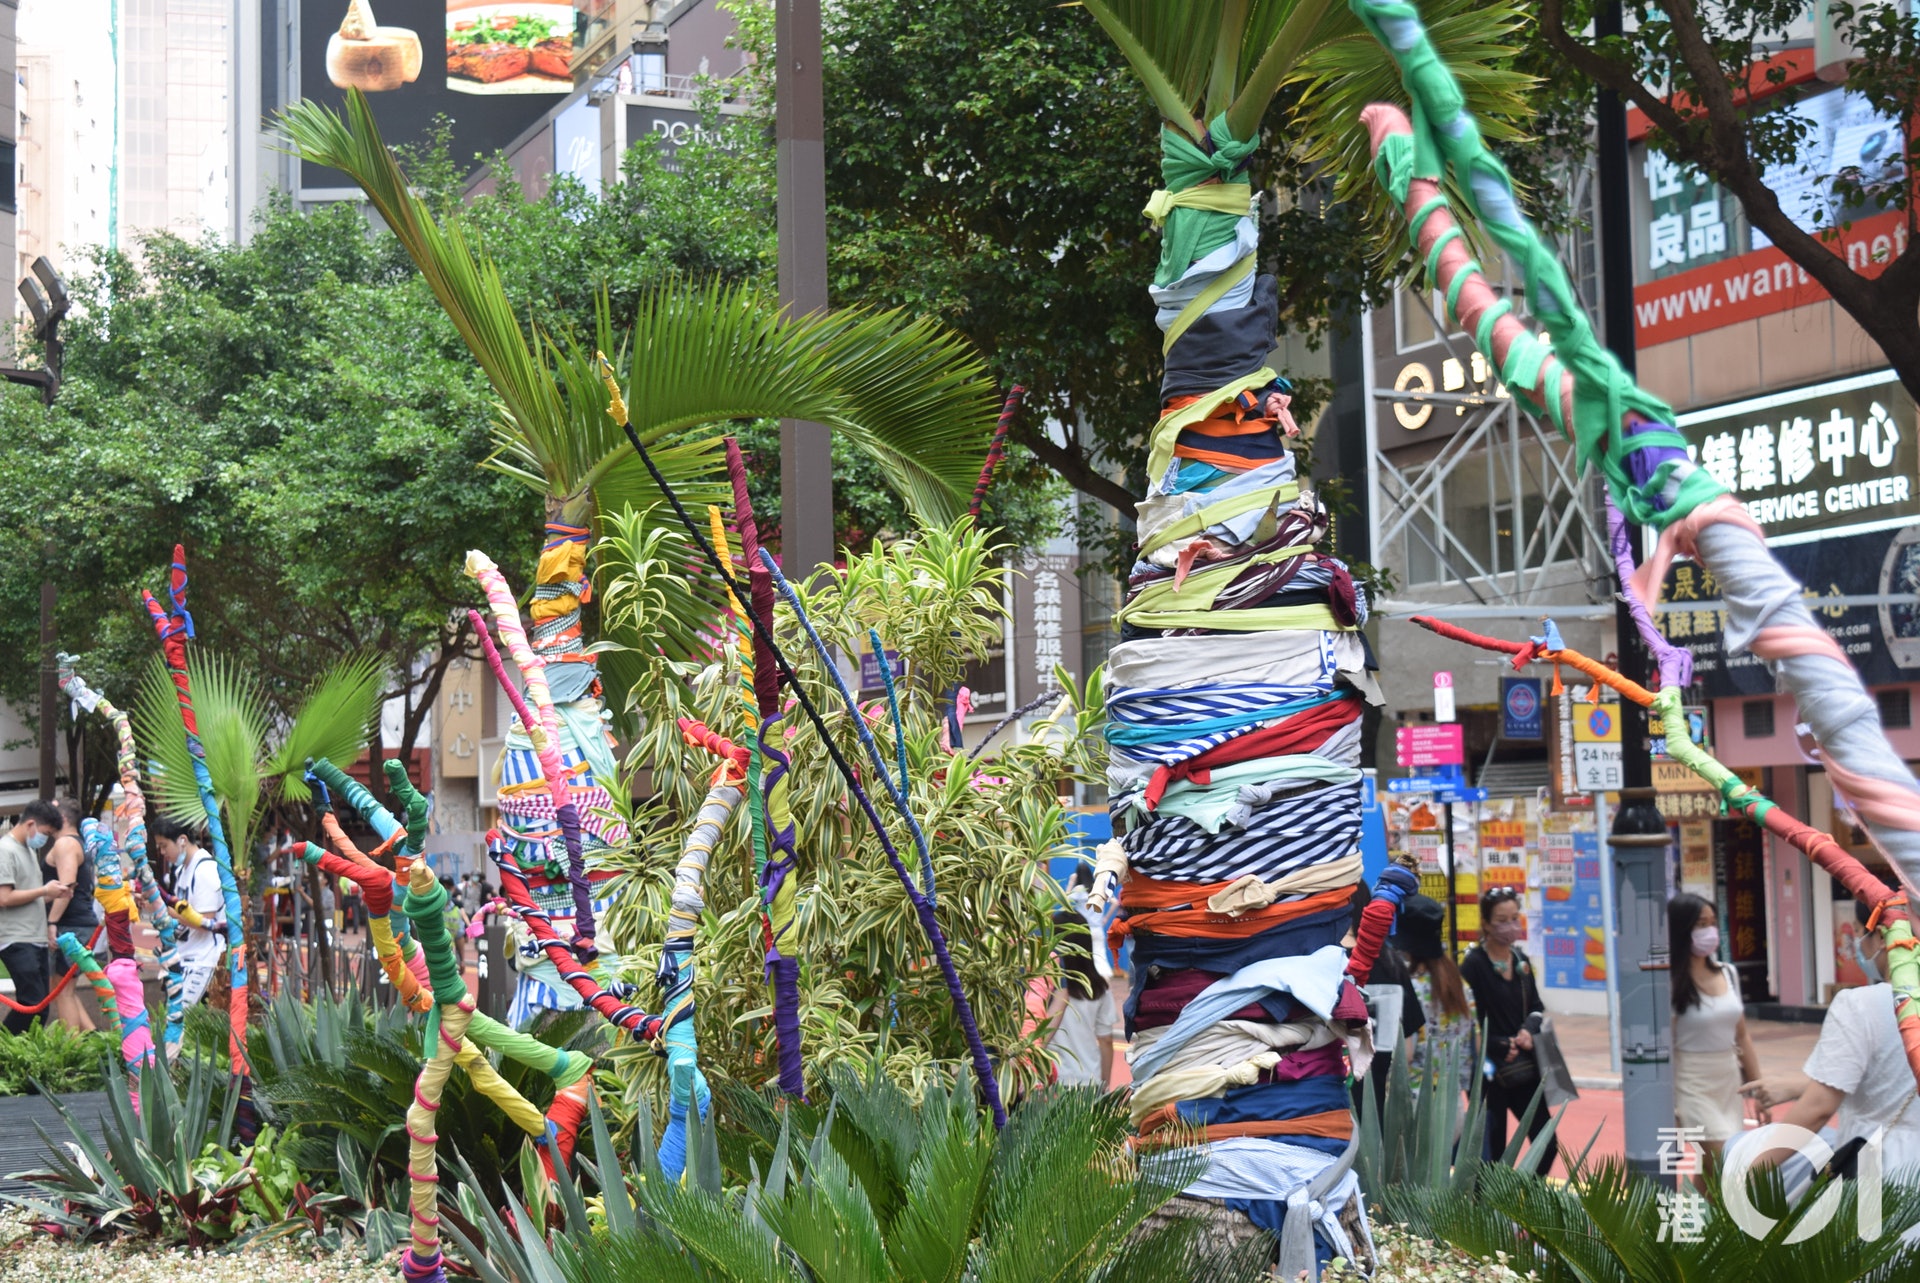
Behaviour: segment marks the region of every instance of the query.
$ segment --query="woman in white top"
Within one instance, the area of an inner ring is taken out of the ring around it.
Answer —
[[[1920,1103],[1916,1103],[1916,1082],[1897,1023],[1894,990],[1882,980],[1881,962],[1887,947],[1882,929],[1866,930],[1869,912],[1864,901],[1855,901],[1856,918],[1861,927],[1851,947],[1872,984],[1839,990],[1829,1005],[1818,1041],[1801,1074],[1784,1074],[1748,1082],[1742,1090],[1762,1105],[1792,1105],[1780,1120],[1816,1132],[1831,1120],[1838,1133],[1836,1150],[1856,1139],[1869,1139],[1885,1127],[1882,1169],[1888,1179],[1920,1177]]]
[[[1733,971],[1716,959],[1721,940],[1714,905],[1698,895],[1683,892],[1669,902],[1669,948],[1673,1033],[1674,1097],[1678,1126],[1701,1130],[1706,1148],[1717,1156],[1726,1142],[1742,1134],[1746,1122],[1740,1086],[1758,1077],[1758,1055],[1744,1021],[1744,1007]]]

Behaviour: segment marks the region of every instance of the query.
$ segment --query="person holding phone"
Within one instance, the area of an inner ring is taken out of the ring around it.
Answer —
[[[62,827],[61,815],[51,802],[36,800],[28,803],[12,826],[0,836],[0,960],[14,984],[13,1003],[3,1021],[10,1033],[23,1034],[41,1014],[34,1009],[46,1000],[50,989],[47,903],[65,900],[72,894],[71,884],[44,878],[39,856]]]

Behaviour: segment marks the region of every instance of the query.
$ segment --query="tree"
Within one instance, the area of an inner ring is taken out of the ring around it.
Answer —
[[[470,600],[458,570],[461,554],[501,525],[524,526],[538,509],[523,489],[478,467],[487,455],[485,388],[449,324],[389,238],[369,238],[359,211],[341,204],[302,214],[283,201],[271,206],[246,247],[160,236],[147,241],[142,269],[125,256],[101,251],[76,281],[61,400],[49,411],[23,392],[0,394],[0,451],[21,462],[0,474],[0,637],[11,654],[34,654],[38,580],[50,572],[61,587],[57,627],[63,648],[80,654],[100,685],[126,702],[153,646],[136,598],[183,540],[193,558],[195,620],[203,642],[255,674],[274,719],[290,718],[313,677],[351,653],[375,652],[406,707],[404,738],[411,744],[435,695],[442,665],[461,645],[453,608]],[[72,733],[75,792],[113,779],[111,735]],[[0,695],[30,707],[33,667],[15,664],[0,674]]]
[[[1827,7],[1838,30],[1849,38],[1858,57],[1848,69],[1847,88],[1867,98],[1878,115],[1896,121],[1900,152],[1875,175],[1853,168],[1818,177],[1831,183],[1835,199],[1823,222],[1805,227],[1786,210],[1767,177],[1770,167],[1798,161],[1809,122],[1786,110],[1808,87],[1788,84],[1791,66],[1784,45],[1790,25],[1805,17],[1807,5],[1778,0],[1702,5],[1692,0],[1661,0],[1629,6],[1637,22],[1629,36],[1591,36],[1592,0],[1543,0],[1540,11],[1541,38],[1576,72],[1640,108],[1653,126],[1658,147],[1716,181],[1738,200],[1749,222],[1832,297],[1879,346],[1909,391],[1920,397],[1920,240],[1912,184],[1916,112],[1920,112],[1920,19],[1905,6],[1833,0]],[[1850,210],[1902,210],[1906,235],[1898,251],[1860,271],[1832,248]]]
[[[1014,438],[1081,493],[1130,518],[1144,484],[1145,432],[1159,414],[1160,336],[1141,282],[1151,278],[1160,245],[1140,207],[1158,181],[1158,108],[1087,6],[1028,0],[985,6],[940,0],[931,4],[836,5],[827,25],[828,186],[833,299],[908,306],[949,323],[973,340],[1001,384],[1022,383],[1032,392]],[[1292,42],[1262,69],[1248,126],[1265,124],[1254,184],[1274,197],[1263,202],[1261,271],[1278,275],[1285,328],[1317,336],[1335,314],[1385,295],[1409,264],[1404,237],[1343,199],[1332,178],[1365,179],[1364,139],[1356,139],[1353,94],[1388,93],[1398,85],[1343,4],[1254,4],[1251,29]],[[1475,67],[1476,105],[1508,123],[1525,114],[1504,36],[1518,21],[1510,5],[1438,0],[1423,7],[1452,50]],[[1114,5],[1125,12],[1160,10],[1165,33],[1213,31],[1219,5]],[[1049,415],[1061,426],[1059,439],[1047,435]],[[1243,60],[1252,74],[1260,49]]]

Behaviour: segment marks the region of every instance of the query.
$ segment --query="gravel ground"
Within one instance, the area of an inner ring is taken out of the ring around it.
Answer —
[[[1479,1261],[1443,1242],[1415,1237],[1405,1226],[1375,1224],[1372,1231],[1381,1263],[1372,1283],[1514,1283],[1527,1277],[1504,1263],[1491,1264]],[[1358,1283],[1361,1277],[1340,1261],[1325,1275],[1329,1283]]]
[[[291,1243],[275,1243],[232,1253],[190,1251],[184,1248],[163,1249],[130,1241],[77,1247],[34,1230],[17,1211],[0,1215],[0,1279],[8,1283],[210,1283],[391,1283],[400,1276],[392,1263],[368,1264],[357,1255],[318,1256]]]

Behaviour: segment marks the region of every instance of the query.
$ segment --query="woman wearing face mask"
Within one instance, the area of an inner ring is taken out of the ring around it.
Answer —
[[[1541,1082],[1533,1051],[1533,1038],[1526,1026],[1529,1015],[1545,1011],[1529,960],[1517,944],[1523,932],[1517,893],[1510,887],[1495,887],[1480,895],[1481,943],[1470,950],[1458,969],[1473,994],[1476,1021],[1486,1029],[1484,1101],[1486,1124],[1486,1156],[1497,1159],[1507,1147],[1509,1115],[1523,1117]],[[1543,1100],[1528,1127],[1529,1138],[1537,1138],[1550,1117]],[[1546,1154],[1536,1170],[1543,1176],[1551,1170],[1557,1151],[1557,1143],[1549,1139]]]
[[[1739,1084],[1759,1078],[1759,1060],[1744,1020],[1744,1006],[1732,972],[1717,960],[1720,938],[1715,907],[1697,894],[1683,893],[1669,901],[1669,948],[1673,1039],[1675,1117],[1680,1128],[1699,1128],[1706,1148],[1715,1155],[1744,1129],[1744,1110]]]
[[[1763,1107],[1777,1107],[1773,1119],[1816,1132],[1831,1120],[1839,1133],[1835,1149],[1844,1154],[1852,1141],[1871,1138],[1881,1127],[1886,1128],[1881,1168],[1888,1179],[1920,1177],[1920,1103],[1916,1103],[1916,1084],[1897,1025],[1893,988],[1884,981],[1885,936],[1878,926],[1868,931],[1869,908],[1863,900],[1854,903],[1860,929],[1851,947],[1871,983],[1838,991],[1830,1004],[1818,1040],[1801,1074],[1772,1075],[1747,1082],[1740,1090]]]

